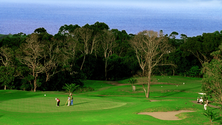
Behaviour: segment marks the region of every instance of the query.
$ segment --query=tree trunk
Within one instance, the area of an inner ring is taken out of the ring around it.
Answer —
[[[48,82],[49,78],[49,73],[46,73],[46,81],[44,82]]]
[[[150,90],[151,79],[151,75],[152,69],[150,67],[152,66],[149,66],[148,77],[147,89],[146,98],[149,98]]]
[[[142,87],[143,85],[143,89],[145,93],[145,97],[146,95],[146,90],[143,83]]]
[[[86,56],[84,54],[83,62],[82,62],[80,70],[84,69],[83,68],[83,67],[85,60]]]
[[[6,90],[6,85],[4,85],[4,90]]]
[[[36,92],[37,86],[37,80],[38,74],[36,73],[34,77],[34,92]]]
[[[32,83],[33,82],[29,81],[31,87],[31,91],[33,91],[33,88]]]
[[[105,59],[105,78],[107,81],[107,61],[109,60]]]
[[[36,92],[37,84],[37,78],[35,76],[34,83],[34,92]]]
[[[35,65],[32,71],[32,74],[34,78],[34,82],[33,85],[34,91],[33,89],[34,93],[36,91],[35,86],[36,82],[35,71]]]
[[[144,78],[145,74],[145,69],[142,69],[143,71],[142,77],[143,76]]]

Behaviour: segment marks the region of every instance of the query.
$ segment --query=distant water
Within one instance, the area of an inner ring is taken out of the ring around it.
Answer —
[[[189,9],[184,10],[182,9],[173,10],[169,9],[165,10],[164,9],[146,8],[115,7],[107,6],[85,6],[81,5],[65,6],[56,5],[24,4],[12,4],[0,3],[0,34],[14,34],[22,32],[28,34],[33,33],[36,28],[43,27],[51,34],[56,34],[61,26],[66,25],[73,24],[73,25],[77,24],[81,26],[87,24],[93,24],[98,21],[106,23],[112,29],[126,30],[127,33],[132,33],[134,34],[144,30],[151,30],[158,31],[163,30],[164,34],[169,34],[174,31],[178,32],[180,34],[185,34],[188,36],[193,36],[200,35],[205,32],[206,33],[222,30],[222,10],[218,8],[212,9],[206,9],[202,8],[193,10]]]

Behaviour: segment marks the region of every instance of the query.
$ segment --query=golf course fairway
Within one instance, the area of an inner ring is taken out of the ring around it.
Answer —
[[[204,115],[205,111],[202,104],[193,103],[198,98],[198,93],[201,92],[201,78],[194,78],[175,76],[155,76],[159,83],[151,85],[151,89],[150,98],[145,98],[145,96],[142,85],[140,83],[136,84],[136,91],[132,91],[132,86],[127,82],[128,80],[115,81],[115,84],[110,84],[110,82],[103,81],[89,80],[84,81],[85,86],[93,87],[96,90],[82,93],[73,93],[73,100],[74,104],[70,106],[65,105],[69,93],[56,91],[39,91],[35,92],[16,90],[0,90],[0,125],[56,125],[60,124],[65,125],[148,125],[146,124],[155,125],[195,125],[199,124],[204,125],[212,124],[217,125],[221,124],[221,119],[220,114],[216,116],[211,124],[209,117]],[[61,100],[59,108],[56,106],[55,98],[59,98]],[[219,113],[220,109],[212,108],[213,112],[214,111]],[[165,113],[165,119],[160,117]],[[145,79],[144,78],[139,80],[141,81]],[[209,110],[212,107],[208,107]],[[169,117],[172,115],[173,118]]]

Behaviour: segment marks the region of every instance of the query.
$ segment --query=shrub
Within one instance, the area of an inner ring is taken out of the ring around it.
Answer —
[[[70,84],[65,84],[65,86],[63,86],[63,90],[64,88],[67,92],[72,93],[80,86],[78,85],[77,85],[74,83]]]
[[[199,76],[200,72],[200,70],[199,66],[192,66],[188,72],[188,74],[186,75],[193,77]]]

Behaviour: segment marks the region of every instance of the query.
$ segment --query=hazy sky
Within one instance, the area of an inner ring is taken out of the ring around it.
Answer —
[[[222,3],[222,0],[38,0],[34,1],[30,0],[0,0],[1,3],[1,1],[5,2],[22,3],[33,3],[52,4],[63,4],[61,3],[68,4],[66,3],[73,4],[87,4],[106,5],[116,5],[123,6],[148,7],[163,7],[161,6],[169,7],[173,6],[192,7],[221,7]]]

